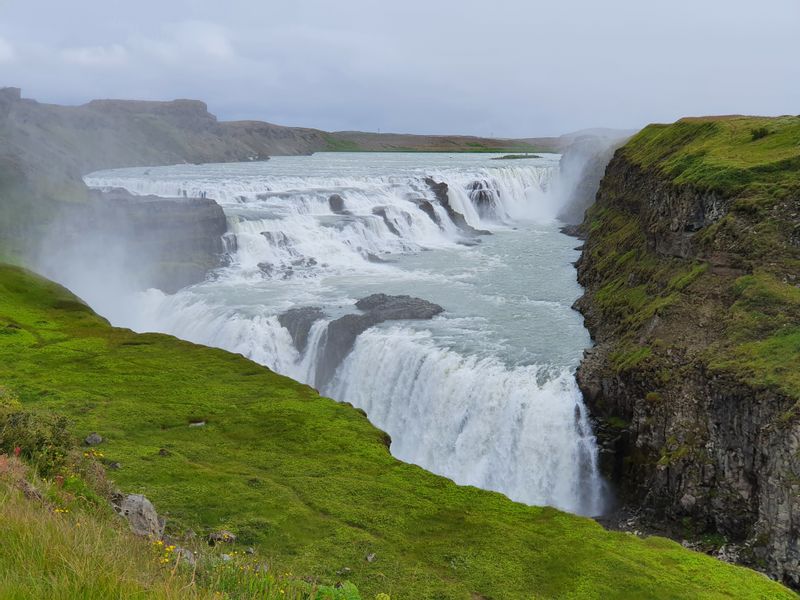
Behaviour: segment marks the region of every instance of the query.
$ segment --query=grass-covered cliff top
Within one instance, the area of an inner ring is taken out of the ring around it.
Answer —
[[[631,139],[625,147],[625,156],[643,167],[655,167],[668,175],[677,184],[689,184],[730,194],[769,189],[771,194],[783,194],[800,189],[800,117],[767,117],[727,116],[715,117],[686,118],[670,125],[650,125]]]
[[[800,193],[800,117],[727,117],[686,118],[669,125],[650,125],[631,139],[618,153],[609,168],[596,205],[589,211],[586,227],[589,239],[582,269],[592,292],[597,327],[617,330],[615,364],[623,370],[676,348],[687,353],[686,365],[699,358],[707,367],[730,374],[757,387],[773,387],[800,401]]]
[[[760,575],[687,550],[670,541],[604,531],[596,522],[552,509],[523,506],[498,494],[456,484],[390,457],[384,434],[373,427],[360,411],[318,396],[317,392],[236,355],[183,342],[171,337],[113,328],[63,288],[18,268],[0,265],[0,384],[18,397],[26,410],[66,414],[77,437],[97,430],[106,440],[100,447],[106,462],[120,462],[120,468],[108,473],[125,492],[144,492],[168,518],[167,532],[179,537],[189,528],[201,535],[223,527],[237,534],[239,547],[254,546],[274,570],[330,583],[347,578],[357,585],[365,599],[387,592],[393,599],[650,598],[795,598],[794,594]],[[0,576],[12,559],[0,552]]]

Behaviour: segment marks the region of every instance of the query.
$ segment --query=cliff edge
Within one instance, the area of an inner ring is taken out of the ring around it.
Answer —
[[[758,568],[796,588],[800,585],[800,422],[796,411],[800,393],[800,117],[763,118],[732,116],[681,120],[671,125],[649,125],[615,153],[581,229],[586,242],[577,270],[586,293],[577,303],[596,342],[578,370],[579,383],[598,424],[604,469],[618,487],[621,501],[641,508],[644,519],[680,537],[704,540],[705,549]]]

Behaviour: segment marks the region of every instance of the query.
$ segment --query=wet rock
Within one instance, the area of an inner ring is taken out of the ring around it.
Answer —
[[[441,220],[435,209],[430,201],[423,199],[411,199],[417,205],[419,209],[427,215],[436,225],[442,228]]]
[[[486,180],[477,180],[470,185],[469,190],[469,197],[482,219],[498,218],[497,210],[499,198],[499,193],[494,190]]]
[[[443,182],[437,182],[429,177],[424,180],[434,194],[440,205],[443,206],[451,221],[464,233],[471,236],[484,235],[491,235],[489,231],[476,229],[468,224],[464,216],[453,209],[450,203],[448,193],[449,188],[447,184]]]
[[[385,263],[390,262],[378,256],[373,253],[367,252],[366,257],[369,262],[376,263]]]
[[[384,294],[374,294],[358,301],[355,306],[364,312],[360,314],[349,314],[333,321],[328,325],[324,347],[321,358],[318,364],[316,384],[323,385],[329,381],[342,361],[352,349],[358,335],[369,328],[387,320],[430,319],[445,310],[440,306],[425,300],[405,295],[391,296]]]
[[[325,314],[320,307],[303,307],[291,309],[278,316],[278,320],[281,326],[287,329],[291,336],[296,349],[302,353],[306,347],[310,330],[314,323],[318,320],[325,318]]]
[[[141,536],[149,537],[153,539],[161,539],[164,529],[164,521],[160,518],[151,502],[144,495],[138,494],[130,494],[116,498],[115,507],[118,513],[126,518],[134,534]]]
[[[371,211],[375,215],[381,217],[385,225],[390,232],[396,236],[401,237],[401,232],[397,228],[395,224],[390,220],[384,207],[376,207]]]
[[[344,200],[339,194],[332,194],[328,199],[330,210],[335,214],[343,215],[347,215],[352,214],[345,209]]]
[[[100,444],[104,441],[103,437],[96,432],[94,432],[86,437],[84,441],[86,445],[91,446],[95,446]]]
[[[378,315],[383,320],[418,319],[430,319],[444,311],[441,306],[425,300],[405,295],[390,296],[382,293],[377,293],[356,301],[356,307],[360,310]]]

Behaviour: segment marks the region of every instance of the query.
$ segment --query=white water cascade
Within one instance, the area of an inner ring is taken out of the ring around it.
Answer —
[[[228,219],[228,264],[205,282],[169,296],[151,289],[128,301],[95,307],[115,323],[141,330],[165,331],[189,340],[237,352],[365,410],[372,422],[392,435],[392,454],[463,483],[502,492],[517,501],[597,515],[603,510],[603,483],[597,471],[594,439],[573,373],[589,340],[578,315],[569,307],[580,292],[570,264],[575,258],[574,242],[559,233],[554,217],[558,209],[548,189],[557,171],[557,156],[517,161],[493,161],[484,156],[320,154],[309,157],[282,157],[263,163],[125,169],[92,174],[86,183],[98,188],[123,187],[136,194],[204,196],[218,200]],[[418,297],[441,305],[445,311],[431,320],[386,321],[360,331],[351,347],[342,348],[332,377],[321,377],[330,323],[346,314],[359,314],[354,301],[377,292]],[[307,320],[302,341],[281,324],[280,315],[301,306],[318,310]]]

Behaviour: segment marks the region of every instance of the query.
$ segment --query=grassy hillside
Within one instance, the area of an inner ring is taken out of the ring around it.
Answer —
[[[73,452],[65,467],[71,473],[57,484],[41,479],[25,461],[14,456],[0,455],[0,521],[3,525],[3,543],[0,547],[0,596],[5,600],[31,600],[52,599],[69,600],[108,599],[207,600],[224,598],[240,600],[362,600],[357,590],[350,582],[336,588],[303,581],[286,573],[274,572],[259,556],[206,547],[197,541],[189,547],[136,537],[122,518],[115,515],[110,506],[98,496],[97,464],[92,453]],[[14,418],[6,412],[1,419],[6,425]],[[95,473],[93,486],[87,472]]]
[[[332,583],[346,573],[367,599],[384,592],[397,599],[646,598],[795,598],[793,593],[753,572],[717,561],[660,538],[640,539],[626,534],[605,532],[596,522],[547,508],[526,507],[497,494],[455,484],[390,457],[385,434],[372,427],[360,411],[318,396],[317,392],[236,355],[183,342],[165,335],[142,335],[111,327],[65,289],[18,268],[3,265],[0,269],[0,383],[18,396],[26,409],[53,411],[70,417],[74,433],[83,436],[95,430],[107,439],[101,447],[106,462],[120,462],[121,469],[109,472],[122,490],[145,493],[168,518],[168,532],[179,537],[189,528],[201,534],[224,527],[238,534],[241,546],[254,545],[275,569]]]

